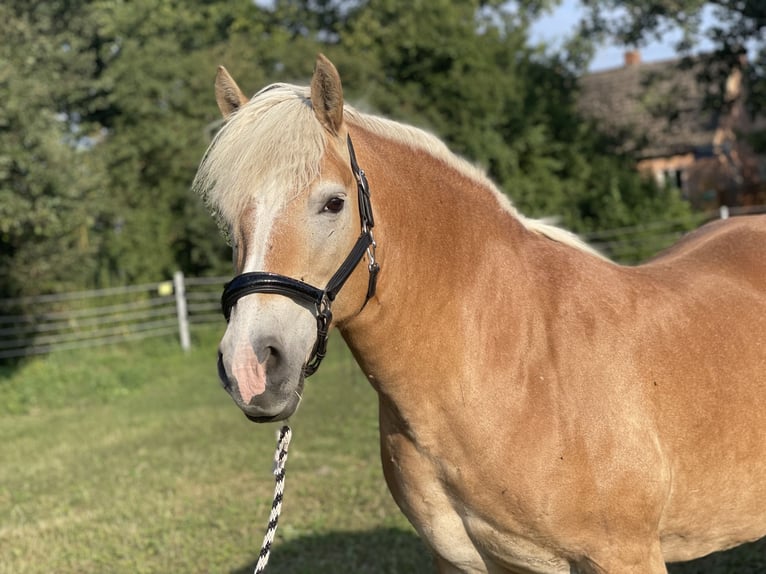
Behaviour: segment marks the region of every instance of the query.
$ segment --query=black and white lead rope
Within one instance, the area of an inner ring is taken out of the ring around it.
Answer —
[[[282,504],[284,491],[285,473],[285,465],[287,458],[289,445],[292,433],[291,429],[287,426],[283,426],[278,435],[277,446],[275,453],[273,474],[275,475],[275,484],[274,497],[267,527],[257,563],[255,567],[254,574],[261,574],[264,572],[269,559],[270,552],[276,531]]]

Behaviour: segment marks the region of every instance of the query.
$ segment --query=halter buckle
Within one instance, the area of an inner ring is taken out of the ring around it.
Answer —
[[[315,373],[325,356],[327,351],[328,335],[329,327],[332,321],[332,314],[330,302],[325,295],[316,309],[317,331],[317,337],[309,359],[304,367],[304,377],[308,377]]]

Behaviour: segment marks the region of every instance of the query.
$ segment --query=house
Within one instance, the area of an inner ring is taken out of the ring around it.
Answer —
[[[741,69],[737,69],[725,76],[720,84],[724,93],[723,104],[716,111],[706,101],[709,91],[697,80],[700,73],[711,74],[703,58],[642,63],[638,51],[626,52],[624,66],[618,68],[586,75],[581,80],[579,107],[583,114],[596,120],[601,130],[619,142],[620,151],[632,153],[638,160],[637,169],[653,176],[659,184],[675,186],[697,209],[713,209],[722,206],[766,205],[766,157],[757,155],[746,141],[745,135],[756,128],[746,110]],[[712,82],[707,89],[716,87]]]

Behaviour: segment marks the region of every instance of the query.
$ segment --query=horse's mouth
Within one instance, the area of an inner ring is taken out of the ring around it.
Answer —
[[[256,416],[248,414],[245,411],[244,415],[251,421],[255,423],[264,423],[275,422],[281,420],[288,417],[281,417],[280,419],[281,414],[270,416]]]
[[[242,408],[243,414],[251,421],[255,423],[267,423],[281,421],[287,419],[293,415],[299,406],[302,400],[302,394],[304,383],[304,377],[301,376],[297,389],[293,390],[291,399],[284,407],[281,411],[274,414],[259,414],[255,408],[247,407]]]
[[[297,403],[295,406],[291,406],[285,409],[281,412],[274,415],[258,415],[250,414],[245,411],[243,413],[247,419],[255,423],[268,423],[280,421],[287,419],[294,413],[297,407]]]

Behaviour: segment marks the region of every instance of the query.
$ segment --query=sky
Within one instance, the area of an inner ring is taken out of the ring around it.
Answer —
[[[567,36],[572,34],[581,18],[582,10],[579,0],[561,0],[560,4],[554,12],[538,20],[532,28],[531,38],[534,43],[542,42],[555,47]],[[666,36],[662,41],[654,41],[640,48],[641,61],[648,62],[671,59],[677,56],[673,46],[680,37],[680,33]],[[594,59],[589,67],[590,71],[599,71],[623,66],[626,48],[622,46],[607,45],[601,47],[596,53]],[[705,21],[709,22],[713,17],[711,11],[703,12],[703,28]],[[272,4],[274,0],[254,0],[258,5],[267,6]],[[700,46],[705,49],[705,43]]]
[[[551,14],[543,18],[533,26],[531,38],[535,42],[544,42],[549,44],[556,45],[565,37],[571,34],[581,17],[581,9],[578,0],[563,0],[558,8]],[[624,62],[624,54],[627,48],[620,46],[602,46],[597,52],[590,66],[590,71],[598,71],[622,66]],[[647,62],[670,59],[676,56],[673,46],[679,35],[667,36],[662,42],[653,42],[640,49],[641,59]]]

